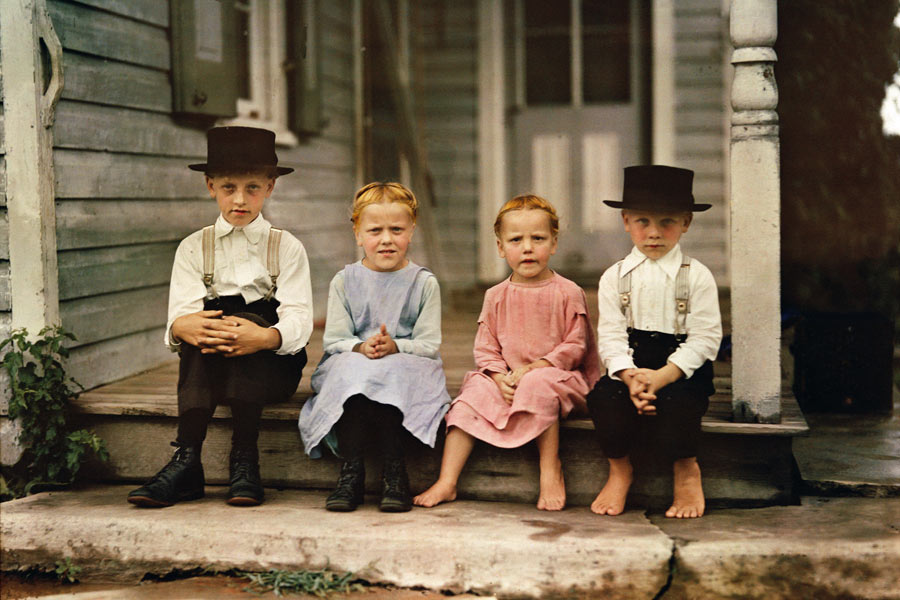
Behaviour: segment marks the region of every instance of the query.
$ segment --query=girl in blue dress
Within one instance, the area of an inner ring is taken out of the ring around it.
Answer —
[[[403,451],[405,431],[433,448],[441,421],[450,404],[439,349],[441,338],[441,304],[438,282],[429,270],[411,262],[406,256],[415,227],[418,203],[412,192],[400,183],[373,183],[364,186],[355,194],[351,219],[357,243],[364,251],[366,257],[338,272],[330,283],[326,326],[323,338],[324,355],[310,381],[316,394],[303,405],[298,423],[306,451],[312,459],[320,457],[324,445],[344,460],[336,488],[326,501],[327,510],[349,512],[363,502],[365,477],[365,448],[373,443],[383,456],[382,496],[379,509],[386,512],[410,511],[412,504]]]

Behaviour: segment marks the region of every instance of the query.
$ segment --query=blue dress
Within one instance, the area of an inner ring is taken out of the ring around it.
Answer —
[[[448,393],[441,358],[399,352],[377,359],[370,359],[358,352],[326,352],[311,379],[311,385],[316,394],[304,403],[298,422],[306,453],[312,458],[321,458],[323,444],[337,454],[333,428],[342,415],[344,402],[354,395],[361,394],[373,401],[397,407],[403,413],[403,427],[423,443],[434,446],[438,430],[451,400]],[[391,272],[375,272],[358,262],[347,266],[342,271],[345,296],[344,308],[352,321],[353,332],[361,341],[372,337],[384,323],[393,340],[411,339],[422,306],[425,283],[434,276],[425,268],[410,262],[405,268]]]

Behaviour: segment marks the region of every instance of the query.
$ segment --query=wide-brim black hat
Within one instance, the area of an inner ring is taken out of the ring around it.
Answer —
[[[277,170],[278,175],[284,175],[293,172],[292,168],[277,166],[278,159],[275,150],[275,134],[271,131],[259,128],[235,126],[211,128],[207,133],[207,162],[188,165],[191,170],[206,172],[252,171],[258,169],[263,170],[273,168]]]
[[[624,170],[623,201],[603,200],[606,205],[616,208],[639,210],[682,212],[701,212],[710,208],[712,204],[696,204],[692,192],[692,182],[694,174],[692,170],[660,165],[627,166]]]

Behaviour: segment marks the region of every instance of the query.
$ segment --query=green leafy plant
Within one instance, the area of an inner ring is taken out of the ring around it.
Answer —
[[[62,560],[55,561],[56,567],[53,572],[60,581],[71,583],[77,583],[78,579],[76,578],[82,569],[71,562],[71,558],[67,557]]]
[[[248,588],[249,591],[260,593],[271,591],[277,596],[281,596],[286,593],[295,594],[314,594],[320,597],[324,597],[333,592],[344,593],[358,591],[364,591],[364,586],[354,579],[354,575],[351,571],[339,574],[327,569],[313,571],[307,570],[294,571],[272,570],[263,573],[243,572],[241,576],[250,580],[251,584]]]
[[[10,379],[9,417],[20,424],[21,430],[17,440],[23,448],[23,456],[14,467],[4,469],[0,484],[4,499],[26,495],[38,488],[72,484],[89,451],[104,461],[109,458],[104,441],[92,432],[85,430],[71,430],[66,420],[70,399],[76,398],[83,387],[66,374],[63,362],[70,355],[65,340],[74,340],[75,336],[58,325],[43,328],[35,339],[30,339],[25,329],[16,329],[0,343],[0,353],[5,349],[2,364]]]

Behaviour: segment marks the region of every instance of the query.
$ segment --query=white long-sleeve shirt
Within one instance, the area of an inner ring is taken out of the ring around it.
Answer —
[[[419,315],[415,323],[410,339],[394,339],[399,352],[412,354],[429,358],[437,358],[441,342],[441,304],[438,280],[430,274],[424,283]],[[326,322],[323,338],[323,348],[326,353],[351,352],[357,344],[365,341],[357,336],[346,297],[342,270],[335,275],[330,284]]]
[[[219,296],[241,296],[249,304],[264,297],[272,285],[266,266],[268,234],[272,225],[260,215],[245,227],[234,227],[220,215],[215,224],[215,259],[213,287]],[[313,329],[312,293],[307,255],[301,242],[288,231],[284,231],[280,242],[279,255],[280,272],[274,297],[280,304],[276,311],[280,321],[273,326],[280,331],[282,343],[275,353],[284,355],[297,353],[307,345]],[[203,310],[204,298],[207,292],[203,279],[202,229],[191,234],[180,243],[175,255],[169,293],[168,319],[164,342],[174,351],[178,351],[181,342],[174,342],[171,330],[173,322],[179,317]]]
[[[599,282],[598,295],[599,313],[597,342],[601,361],[612,378],[620,370],[635,367],[628,343],[627,322],[621,308],[618,287],[619,278],[631,272],[631,303],[634,329],[674,334],[676,322],[675,285],[682,258],[681,245],[677,245],[658,261],[648,258],[636,247],[623,259],[605,271]],[[690,288],[689,304],[690,310],[686,319],[687,338],[667,360],[677,366],[687,379],[707,360],[715,360],[722,337],[722,331],[717,288],[713,277],[708,268],[693,258],[690,264],[689,284]]]

